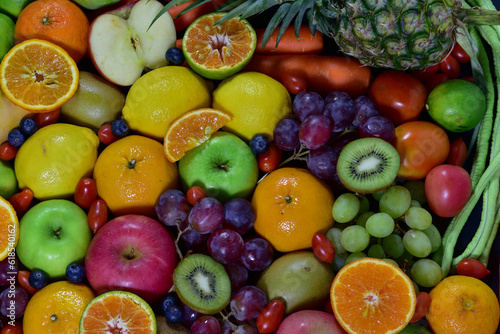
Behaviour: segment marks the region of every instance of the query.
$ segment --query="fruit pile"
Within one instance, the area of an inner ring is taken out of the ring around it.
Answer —
[[[19,0],[0,3],[0,114],[0,334],[69,333],[313,334],[414,333],[497,333],[500,317],[498,287],[500,128],[498,69],[489,64],[498,61],[500,31],[494,6],[488,0],[394,2],[338,1],[283,1],[278,9],[265,0]],[[465,29],[456,19],[484,26]]]

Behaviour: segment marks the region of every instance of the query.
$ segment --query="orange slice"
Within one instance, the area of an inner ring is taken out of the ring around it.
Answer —
[[[250,60],[256,48],[257,38],[255,31],[248,21],[244,19],[233,18],[216,25],[214,24],[224,17],[225,13],[212,13],[200,17],[190,25],[183,36],[182,47],[186,60],[190,67],[200,75],[210,79],[220,80],[234,74],[243,69]]]
[[[186,152],[208,140],[210,136],[228,123],[232,119],[230,115],[222,111],[210,108],[201,108],[184,113],[172,123],[167,131],[164,141],[165,152],[168,160],[173,163],[179,160],[184,156]]]
[[[5,259],[8,255],[16,246],[18,241],[19,235],[19,223],[16,212],[12,206],[7,200],[0,196],[0,260]]]
[[[33,112],[43,112],[55,110],[72,97],[78,87],[79,79],[79,71],[75,62],[64,49],[48,41],[36,39],[29,39],[13,47],[4,57],[0,65],[0,87],[9,100],[20,107]]]
[[[156,333],[156,319],[152,309],[145,301],[133,293],[122,291],[110,291],[99,296],[92,300],[86,307],[82,315],[80,322],[80,334],[106,334],[110,333],[119,334],[131,333],[138,334],[149,334]]]
[[[399,333],[409,322],[414,314],[416,302],[416,296],[413,285],[410,279],[400,268],[384,260],[366,257],[352,262],[341,269],[334,278],[330,291],[332,308],[336,318],[341,325],[348,333],[355,334],[369,333],[374,334],[384,334]]]

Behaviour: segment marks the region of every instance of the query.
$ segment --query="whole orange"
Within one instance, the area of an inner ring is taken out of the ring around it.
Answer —
[[[282,252],[289,252],[302,249],[310,248],[312,244],[312,238],[315,232],[324,233],[333,226],[334,222],[332,215],[332,209],[334,201],[334,196],[331,190],[323,181],[312,174],[307,169],[287,167],[276,169],[259,182],[254,192],[252,200],[256,215],[254,226],[256,232],[271,243],[275,250]]]
[[[71,283],[65,280],[52,283],[35,293],[28,303],[23,318],[23,326],[24,334],[65,333],[69,334],[72,333],[77,334],[79,330],[79,325],[81,317],[85,308],[95,297],[94,291],[86,285],[77,283]]]
[[[130,135],[116,141],[105,148],[98,157],[94,169],[93,177],[96,183],[98,194],[106,203],[111,212],[116,216],[127,214],[141,214],[154,217],[155,213],[154,207],[157,199],[165,190],[177,187],[179,181],[177,165],[168,161],[166,157],[161,143],[148,137],[137,135]]]
[[[500,309],[498,300],[495,293],[487,284],[480,280],[472,277],[461,275],[453,275],[445,278],[430,291],[431,303],[428,311],[426,315],[426,319],[434,334],[463,334],[467,333],[484,334],[494,334],[499,326],[500,314]]]
[[[88,19],[84,12],[76,4],[69,0],[38,0],[31,3],[22,10],[15,24],[14,37],[16,44],[28,39],[41,39],[46,40],[58,45],[68,52],[73,59],[77,62],[83,58],[87,51],[88,45],[89,23]]]

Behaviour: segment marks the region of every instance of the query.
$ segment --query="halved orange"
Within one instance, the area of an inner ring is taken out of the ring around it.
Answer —
[[[381,259],[365,257],[345,265],[337,274],[333,280],[330,292],[332,309],[337,320],[348,333],[355,334],[369,333],[374,334],[386,334],[399,333],[409,322],[414,314],[416,303],[416,296],[413,285],[409,277],[397,266]]]
[[[216,109],[208,108],[200,108],[185,113],[172,122],[167,131],[164,142],[165,153],[169,161],[173,163],[179,160],[184,156],[186,152],[208,140],[213,134],[229,122],[233,118],[227,113]]]
[[[44,40],[34,39],[29,39],[15,46],[5,55],[0,64],[0,86],[7,98],[20,107],[33,112],[43,112],[55,110],[72,97],[78,87],[79,79],[79,70],[73,58],[62,48],[53,43]]]
[[[225,13],[211,13],[200,17],[193,22],[188,28],[184,34],[182,42],[182,47],[185,58],[190,67],[200,75],[210,79],[220,80],[230,76],[241,70],[250,60],[256,48],[257,39],[255,31],[248,21],[244,19],[233,18],[216,25],[214,24],[224,17]]]
[[[18,241],[19,235],[19,223],[17,215],[13,207],[7,200],[0,196],[0,260],[5,259],[9,254],[16,246]]]
[[[123,291],[109,291],[95,298],[88,304],[83,312],[80,322],[80,334],[105,334],[110,333],[119,334],[123,333],[144,334],[151,334],[156,333],[156,319],[153,311],[147,302],[138,296],[132,293]]]

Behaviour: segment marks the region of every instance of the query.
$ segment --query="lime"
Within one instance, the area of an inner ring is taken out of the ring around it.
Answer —
[[[486,107],[486,100],[485,96],[479,87],[473,83],[462,79],[452,79],[444,82],[436,86],[430,93],[427,99],[426,108],[429,114],[433,120],[445,129],[452,132],[461,133],[473,129],[482,119],[484,115]]]
[[[206,78],[220,80],[228,77],[243,69],[250,60],[255,50],[257,39],[255,31],[248,21],[244,19],[233,18],[216,25],[214,24],[224,17],[225,13],[212,13],[200,17],[190,25],[183,36],[182,47],[185,58],[190,67],[199,74]]]
[[[8,16],[4,14],[0,13],[0,30],[3,37],[0,40],[0,61],[14,45],[14,30],[15,24],[13,20]]]
[[[0,196],[7,200],[18,191],[18,185],[13,165],[10,161],[4,161],[0,159]]]
[[[9,15],[13,18],[17,18],[22,10],[23,9],[30,3],[34,1],[35,0],[0,0],[0,12],[2,12]]]
[[[291,99],[290,95],[284,86],[278,81],[264,74],[257,72],[241,72],[227,78],[220,83],[213,93],[213,100],[212,107],[219,110],[224,111],[231,115],[232,119],[223,129],[233,133],[248,142],[257,134],[262,134],[272,141],[274,128],[279,121],[291,114]]]

